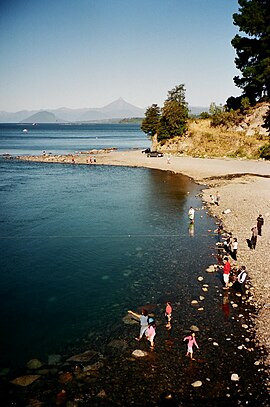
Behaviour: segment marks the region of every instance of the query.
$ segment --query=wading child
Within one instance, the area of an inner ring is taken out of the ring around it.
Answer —
[[[193,345],[195,344],[197,348],[199,348],[197,343],[196,341],[195,334],[194,331],[191,335],[184,338],[184,341],[188,340],[187,351],[186,357],[190,355],[191,360],[194,360],[193,355]]]
[[[150,318],[152,317],[148,318],[148,327],[145,333],[147,339],[149,340],[150,344],[150,348],[153,349],[154,347],[154,338],[156,334],[156,327],[154,318]]]
[[[167,302],[166,305],[165,313],[165,317],[167,321],[166,327],[169,328],[171,327],[172,311],[172,306],[171,302]]]

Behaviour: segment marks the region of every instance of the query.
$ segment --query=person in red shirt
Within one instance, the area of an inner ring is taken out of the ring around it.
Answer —
[[[223,268],[223,275],[224,285],[225,283],[224,289],[228,289],[229,287],[229,279],[231,267],[228,257],[225,256],[223,260],[224,267]]]

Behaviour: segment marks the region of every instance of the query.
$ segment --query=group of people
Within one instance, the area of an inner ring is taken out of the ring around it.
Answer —
[[[231,233],[229,233],[228,237],[225,239],[224,244],[224,250],[225,250],[227,254],[231,256],[233,260],[237,261],[238,242],[238,241],[236,237],[233,238]]]
[[[216,196],[214,197],[211,193],[210,196],[210,203],[213,204],[214,204],[219,206],[220,202],[220,195],[219,191],[216,191]]]
[[[150,348],[154,350],[154,339],[156,335],[156,322],[154,318],[148,315],[148,311],[143,307],[141,314],[136,313],[130,310],[127,312],[132,315],[139,320],[140,324],[140,329],[139,336],[135,338],[138,342],[145,336],[150,343]],[[193,355],[193,348],[194,344],[199,349],[195,336],[195,332],[192,331],[190,335],[184,337],[183,341],[188,341],[187,346],[187,352],[186,356],[187,356],[194,360]],[[166,327],[169,331],[171,328],[172,314],[173,310],[171,302],[167,302],[166,304],[165,313],[166,323]]]
[[[229,289],[230,285],[231,282],[238,292],[239,290],[244,297],[245,295],[245,286],[247,279],[248,276],[247,271],[245,266],[243,264],[238,270],[236,266],[232,268],[228,257],[226,255],[223,260],[223,273],[224,289]]]

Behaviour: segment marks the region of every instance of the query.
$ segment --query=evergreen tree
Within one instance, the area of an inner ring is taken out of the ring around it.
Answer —
[[[168,95],[163,107],[157,133],[158,135],[158,140],[170,138],[177,136],[181,136],[185,133],[187,129],[188,109],[188,105],[185,100],[185,89],[183,84],[180,84],[167,93]]]
[[[240,31],[245,33],[248,36],[241,36],[237,34],[232,40],[232,44],[236,51],[237,56],[235,60],[236,66],[242,73],[242,77],[238,76],[234,77],[234,81],[236,85],[243,90],[243,96],[248,97],[251,104],[255,104],[258,101],[265,100],[269,100],[270,96],[270,0],[238,0],[240,7],[239,12],[233,15],[234,24],[238,26]]]
[[[157,130],[159,123],[160,119],[161,111],[160,107],[156,104],[153,104],[149,107],[148,107],[145,113],[145,117],[142,122],[141,127],[142,131],[148,135],[148,137],[152,138],[157,132]]]

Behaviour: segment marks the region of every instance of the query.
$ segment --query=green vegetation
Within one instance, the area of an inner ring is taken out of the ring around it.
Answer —
[[[267,160],[270,160],[270,143],[268,143],[266,144],[259,149],[260,154],[260,158],[263,158]]]
[[[252,105],[259,101],[265,100],[269,100],[270,90],[270,26],[270,4],[269,0],[238,0],[240,7],[239,12],[233,15],[234,24],[238,26],[240,31],[244,32],[247,36],[241,36],[237,34],[232,40],[232,44],[236,51],[237,56],[235,60],[236,66],[242,73],[242,77],[238,76],[234,77],[234,81],[236,85],[243,90],[243,96],[248,97]]]
[[[182,136],[187,130],[188,106],[185,100],[185,89],[183,84],[180,84],[168,92],[167,98],[162,109],[158,105],[154,104],[148,108],[145,114],[145,118],[143,120],[141,128],[151,139],[156,135],[158,141],[163,142],[167,139],[170,139],[176,136]]]

